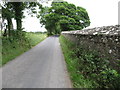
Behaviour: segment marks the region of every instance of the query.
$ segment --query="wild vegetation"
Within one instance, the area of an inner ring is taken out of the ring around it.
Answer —
[[[90,25],[90,20],[87,12],[85,8],[77,6],[74,5],[62,0],[57,1],[53,0],[52,5],[51,3],[51,7],[42,7],[40,13],[39,11],[40,15],[38,15],[38,18],[40,18],[40,23],[44,25],[48,32],[48,35],[59,34],[60,34],[61,31],[79,30],[80,30]]]
[[[13,59],[17,56],[21,54],[29,49],[33,46],[37,44],[44,39],[45,39],[46,34],[30,33],[23,31],[22,23],[22,19],[25,17],[24,14],[24,10],[28,9],[27,10],[29,11],[28,14],[32,15],[37,13],[36,8],[37,7],[39,7],[40,10],[42,6],[40,3],[36,2],[11,2],[5,1],[1,4],[2,8],[2,18],[1,33],[1,37],[0,37],[2,40],[2,61],[1,63],[2,65]],[[15,19],[16,21],[16,27],[18,28],[14,29],[13,28],[13,24],[12,19]],[[5,24],[4,22],[6,19],[7,23]]]
[[[7,38],[3,37],[2,40],[2,65],[6,64],[7,62],[15,58],[21,54],[28,50],[39,43],[40,42],[45,39],[47,35],[46,34],[34,33],[24,32],[24,39],[23,37],[21,38],[15,37],[17,38],[11,37],[12,38]]]
[[[98,52],[97,51],[93,51],[87,50],[83,47],[85,46],[77,46],[73,43],[67,39],[63,36],[60,37],[60,42],[62,47],[65,58],[68,68],[68,69],[70,73],[71,80],[73,81],[73,86],[79,88],[120,88],[120,84],[119,86],[120,80],[120,75],[117,71],[110,67],[109,62],[110,61],[106,58],[104,58],[100,57]]]

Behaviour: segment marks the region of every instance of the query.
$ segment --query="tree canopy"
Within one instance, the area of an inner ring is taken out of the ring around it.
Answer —
[[[7,26],[4,32],[3,36],[8,36],[6,35],[10,36],[11,34],[11,30],[13,30],[12,18],[14,18],[16,21],[17,26],[16,24],[17,30],[19,32],[21,32],[23,28],[22,27],[22,20],[25,16],[23,14],[25,9],[30,9],[28,10],[32,12],[32,14],[36,13],[36,6],[40,7],[38,8],[40,9],[42,5],[38,2],[7,2],[6,0],[2,6],[2,18],[3,20],[7,20]],[[8,30],[8,34],[7,32]]]
[[[54,1],[53,1],[51,5],[51,7],[43,7],[41,11],[40,12],[40,23],[42,23],[44,25],[48,32],[48,34],[58,34],[62,31],[78,30],[80,30],[90,25],[90,20],[87,12],[86,9],[82,8],[83,7],[76,6],[73,4],[71,4],[65,1],[60,2]]]

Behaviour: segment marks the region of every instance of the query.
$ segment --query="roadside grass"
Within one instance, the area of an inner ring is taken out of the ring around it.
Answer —
[[[80,75],[79,66],[78,58],[74,56],[75,54],[74,50],[76,46],[74,45],[76,44],[74,44],[65,38],[66,37],[60,36],[59,40],[60,40],[61,45],[64,55],[67,65],[67,68],[70,74],[70,77],[72,81],[73,85],[73,87],[78,88],[95,88],[96,83],[95,82],[91,80],[86,78],[81,74]]]
[[[35,33],[26,33],[26,37],[27,37],[31,46],[35,46],[36,45],[40,42],[44,40],[47,36],[47,34]]]
[[[2,39],[0,35],[0,67],[2,63]]]
[[[42,34],[32,33],[28,33],[28,31],[25,35],[26,39],[25,40],[23,39],[24,40],[15,39],[11,41],[11,40],[4,38],[2,38],[2,65],[3,65],[15,58],[28,50],[39,43],[40,42],[44,40],[47,36],[46,34]]]

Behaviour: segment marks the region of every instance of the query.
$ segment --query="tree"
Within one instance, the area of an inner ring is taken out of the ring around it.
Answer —
[[[56,34],[61,32],[62,31],[76,30],[80,30],[90,25],[90,20],[87,12],[86,9],[85,9],[81,7],[77,7],[73,4],[69,4],[68,2],[64,2],[60,0],[58,1],[60,2],[54,1],[53,1],[51,6],[53,7],[43,7],[41,11],[40,12],[40,22],[44,25],[45,25],[46,30],[47,28],[48,33],[52,34]]]
[[[3,20],[6,19],[8,24],[7,28],[5,30],[4,35],[5,37],[7,34],[7,30],[8,28],[8,36],[10,36],[10,32],[13,28],[12,18],[14,17],[14,12],[11,4],[10,3],[6,3],[4,6],[3,8],[2,6],[2,16]]]
[[[22,19],[26,16],[23,16],[24,11],[25,9],[29,9],[30,12],[28,13],[32,12],[30,13],[34,14],[38,13],[36,11],[36,7],[38,6],[40,10],[42,6],[41,3],[40,5],[41,0],[38,1],[40,2],[8,2],[8,0],[5,0],[3,5],[2,6],[2,18],[7,20],[7,24],[8,23],[6,30],[5,28],[5,34],[4,34],[6,37],[7,33],[7,27],[8,29],[8,36],[10,36],[10,32],[13,28],[12,19],[13,17],[16,21],[17,27],[16,25],[17,29],[16,31],[18,32],[18,33],[22,31]],[[50,1],[51,0],[46,0],[46,2]]]
[[[13,6],[13,8],[15,12],[15,17],[17,26],[17,30],[22,30],[22,24],[23,12],[21,11],[23,11],[25,7],[24,8],[24,3],[20,2],[11,2],[11,3]]]
[[[15,17],[17,25],[17,30],[22,30],[22,18],[24,17],[23,14],[23,10],[28,9],[33,13],[31,14],[36,13],[36,8],[38,5],[39,9],[43,6],[38,2],[11,2],[11,3],[13,6],[13,8],[15,12]]]
[[[15,27],[17,27],[17,31],[22,31],[22,19],[24,18],[23,14],[23,10],[28,9],[29,9],[29,11],[33,12],[31,13],[36,13],[35,10],[36,12],[35,7],[38,6],[39,6],[39,10],[41,8],[41,4],[40,4],[37,2],[9,2],[8,1],[4,2],[4,4],[2,6],[2,18],[7,20],[7,25],[8,23],[7,27],[4,32],[4,36],[7,36],[7,28],[8,30],[8,36],[10,36],[10,32],[13,28],[12,19],[13,17],[16,21],[17,26]]]

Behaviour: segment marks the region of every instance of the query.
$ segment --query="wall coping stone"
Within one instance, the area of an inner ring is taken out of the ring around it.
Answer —
[[[89,35],[106,35],[115,36],[113,35],[117,36],[120,36],[120,25],[110,25],[112,26],[108,26],[98,27],[92,28],[80,30],[70,31],[63,31],[62,34],[76,34]]]

